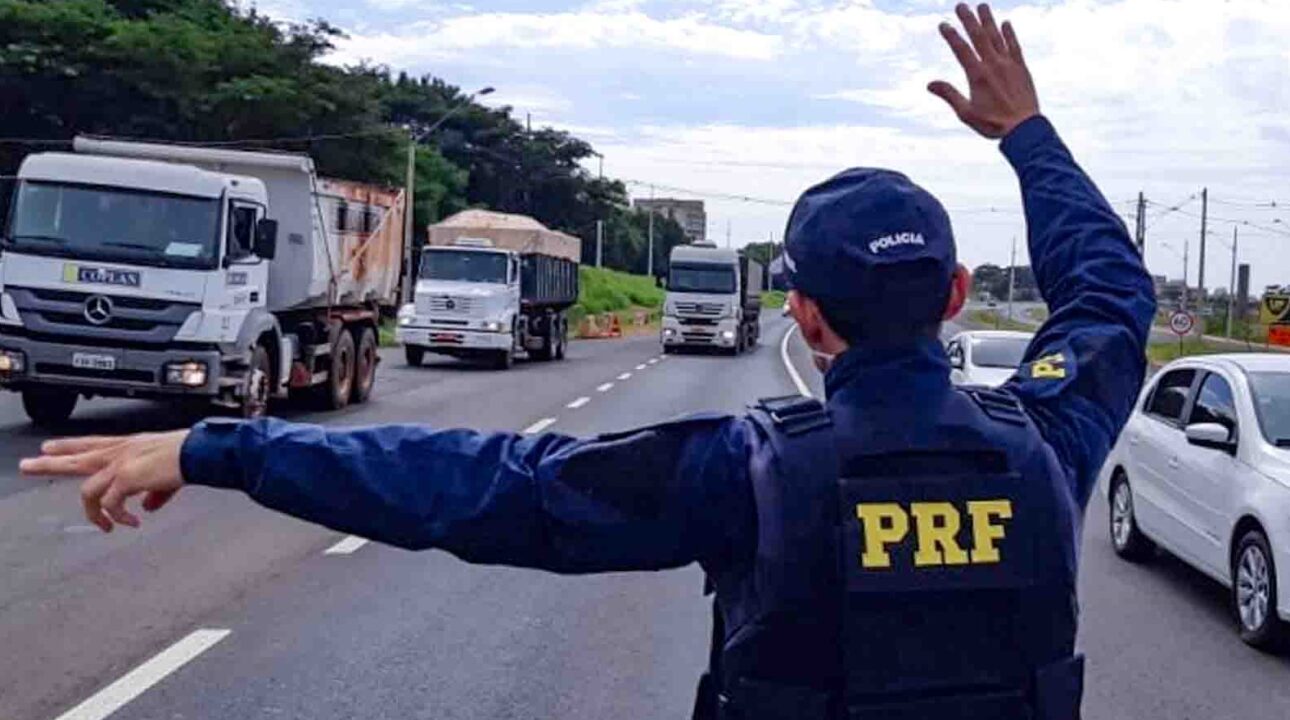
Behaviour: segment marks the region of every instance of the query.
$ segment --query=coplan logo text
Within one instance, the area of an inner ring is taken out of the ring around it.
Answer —
[[[905,232],[888,235],[878,238],[869,243],[870,252],[875,254],[887,249],[903,245],[910,245],[925,246],[926,242],[922,234],[915,232]]]

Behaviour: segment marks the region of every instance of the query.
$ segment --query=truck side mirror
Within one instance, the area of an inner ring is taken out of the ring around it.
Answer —
[[[258,221],[255,228],[254,249],[255,254],[264,260],[271,260],[275,258],[278,229],[278,224],[276,220],[264,218]]]

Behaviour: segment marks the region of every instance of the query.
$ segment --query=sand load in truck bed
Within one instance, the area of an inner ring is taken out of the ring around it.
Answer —
[[[428,228],[428,245],[433,246],[447,246],[456,244],[459,239],[488,240],[493,247],[524,253],[533,253],[568,259],[576,263],[580,262],[581,252],[581,239],[564,233],[549,229],[536,220],[526,216],[474,209],[460,212]]]

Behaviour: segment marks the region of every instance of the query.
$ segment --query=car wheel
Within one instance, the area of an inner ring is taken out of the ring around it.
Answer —
[[[40,387],[32,387],[22,391],[21,398],[24,410],[34,425],[43,429],[56,429],[69,419],[79,399],[78,393],[58,388]]]
[[[1112,545],[1117,555],[1124,559],[1137,562],[1149,559],[1155,551],[1154,543],[1145,536],[1138,527],[1134,513],[1134,503],[1132,491],[1127,478],[1123,472],[1117,472],[1113,480],[1110,495],[1110,522],[1109,526]]]
[[[1245,533],[1240,540],[1233,556],[1232,577],[1233,602],[1238,621],[1240,638],[1248,644],[1262,650],[1273,650],[1283,648],[1286,638],[1286,626],[1277,616],[1277,593],[1275,567],[1269,543],[1261,530],[1256,529]]]

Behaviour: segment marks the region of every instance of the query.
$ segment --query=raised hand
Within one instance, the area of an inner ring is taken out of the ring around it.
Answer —
[[[1027,119],[1039,113],[1038,99],[1031,75],[1025,63],[1021,47],[1010,23],[1004,22],[1000,31],[988,4],[980,4],[976,15],[967,4],[958,4],[956,12],[971,42],[970,46],[950,23],[941,23],[940,31],[964,70],[968,81],[968,98],[947,81],[939,80],[929,83],[928,90],[944,100],[964,123],[986,138],[1001,139]]]
[[[21,460],[19,468],[25,474],[39,476],[68,476],[83,477],[81,496],[86,518],[105,532],[110,532],[116,523],[138,528],[140,520],[125,507],[126,499],[144,493],[143,508],[151,512],[160,508],[181,488],[180,452],[188,430],[160,433],[149,433],[118,437],[88,437],[51,440],[42,444],[40,457]]]

